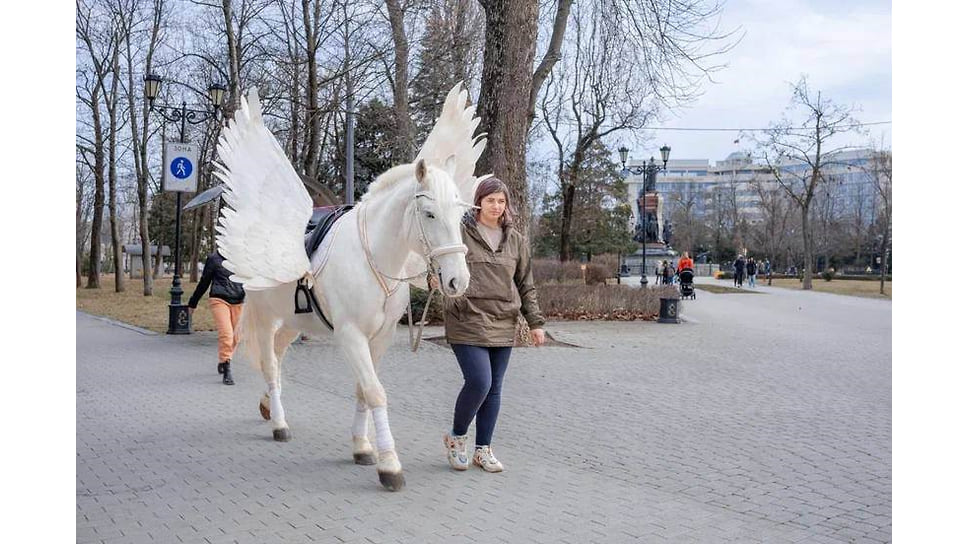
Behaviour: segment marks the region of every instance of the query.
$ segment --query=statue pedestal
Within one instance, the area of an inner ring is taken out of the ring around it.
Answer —
[[[645,264],[646,276],[652,281],[655,275],[655,267],[661,268],[662,261],[670,261],[674,266],[677,262],[675,258],[679,255],[673,250],[660,243],[647,243],[645,249]],[[623,256],[623,262],[627,267],[630,276],[641,276],[642,264],[642,250],[640,247],[634,254]]]

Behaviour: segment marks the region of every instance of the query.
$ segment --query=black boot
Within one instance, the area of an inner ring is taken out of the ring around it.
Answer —
[[[234,385],[234,381],[231,374],[230,365],[230,361],[226,361],[224,364],[223,384],[228,385]]]
[[[225,369],[228,363],[226,362],[221,362],[223,363],[218,363],[217,368],[217,370],[218,374],[223,374],[225,373]]]

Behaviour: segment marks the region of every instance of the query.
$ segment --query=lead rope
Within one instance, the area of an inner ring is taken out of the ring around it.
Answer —
[[[412,352],[417,353],[419,346],[421,340],[424,326],[427,322],[426,319],[433,296],[440,289],[437,287],[432,287],[427,298],[417,332],[416,338],[414,338],[412,315],[412,298],[408,303],[407,311],[408,317],[408,326],[410,338],[410,348]]]

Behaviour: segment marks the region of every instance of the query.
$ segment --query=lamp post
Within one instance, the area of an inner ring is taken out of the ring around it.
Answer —
[[[646,266],[646,245],[647,241],[646,228],[646,194],[655,191],[655,177],[658,172],[665,169],[672,149],[667,145],[663,145],[660,149],[662,161],[661,168],[656,164],[653,157],[650,158],[648,165],[631,167],[626,166],[629,150],[626,146],[619,147],[619,151],[623,169],[634,175],[643,174],[643,185],[639,194],[640,208],[640,215],[639,219],[641,227],[642,247],[642,263],[640,285],[648,285]],[[657,225],[657,229],[662,228]]]
[[[212,83],[208,89],[208,97],[212,105],[212,109],[190,109],[183,100],[180,107],[160,104],[156,106],[155,101],[159,94],[163,78],[154,74],[147,74],[144,78],[144,94],[149,103],[149,109],[158,114],[167,121],[180,124],[179,143],[186,143],[186,123],[197,124],[216,118],[226,90],[225,86],[219,83]],[[175,268],[170,295],[168,334],[191,334],[191,329],[187,306],[182,304],[180,239],[182,191],[176,191]],[[169,79],[168,81],[186,86],[182,83]]]

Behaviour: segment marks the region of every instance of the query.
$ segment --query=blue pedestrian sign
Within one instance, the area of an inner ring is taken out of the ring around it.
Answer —
[[[163,182],[165,191],[186,192],[197,192],[197,177],[198,147],[194,144],[168,141],[166,145],[164,158],[165,164],[164,178]]]

